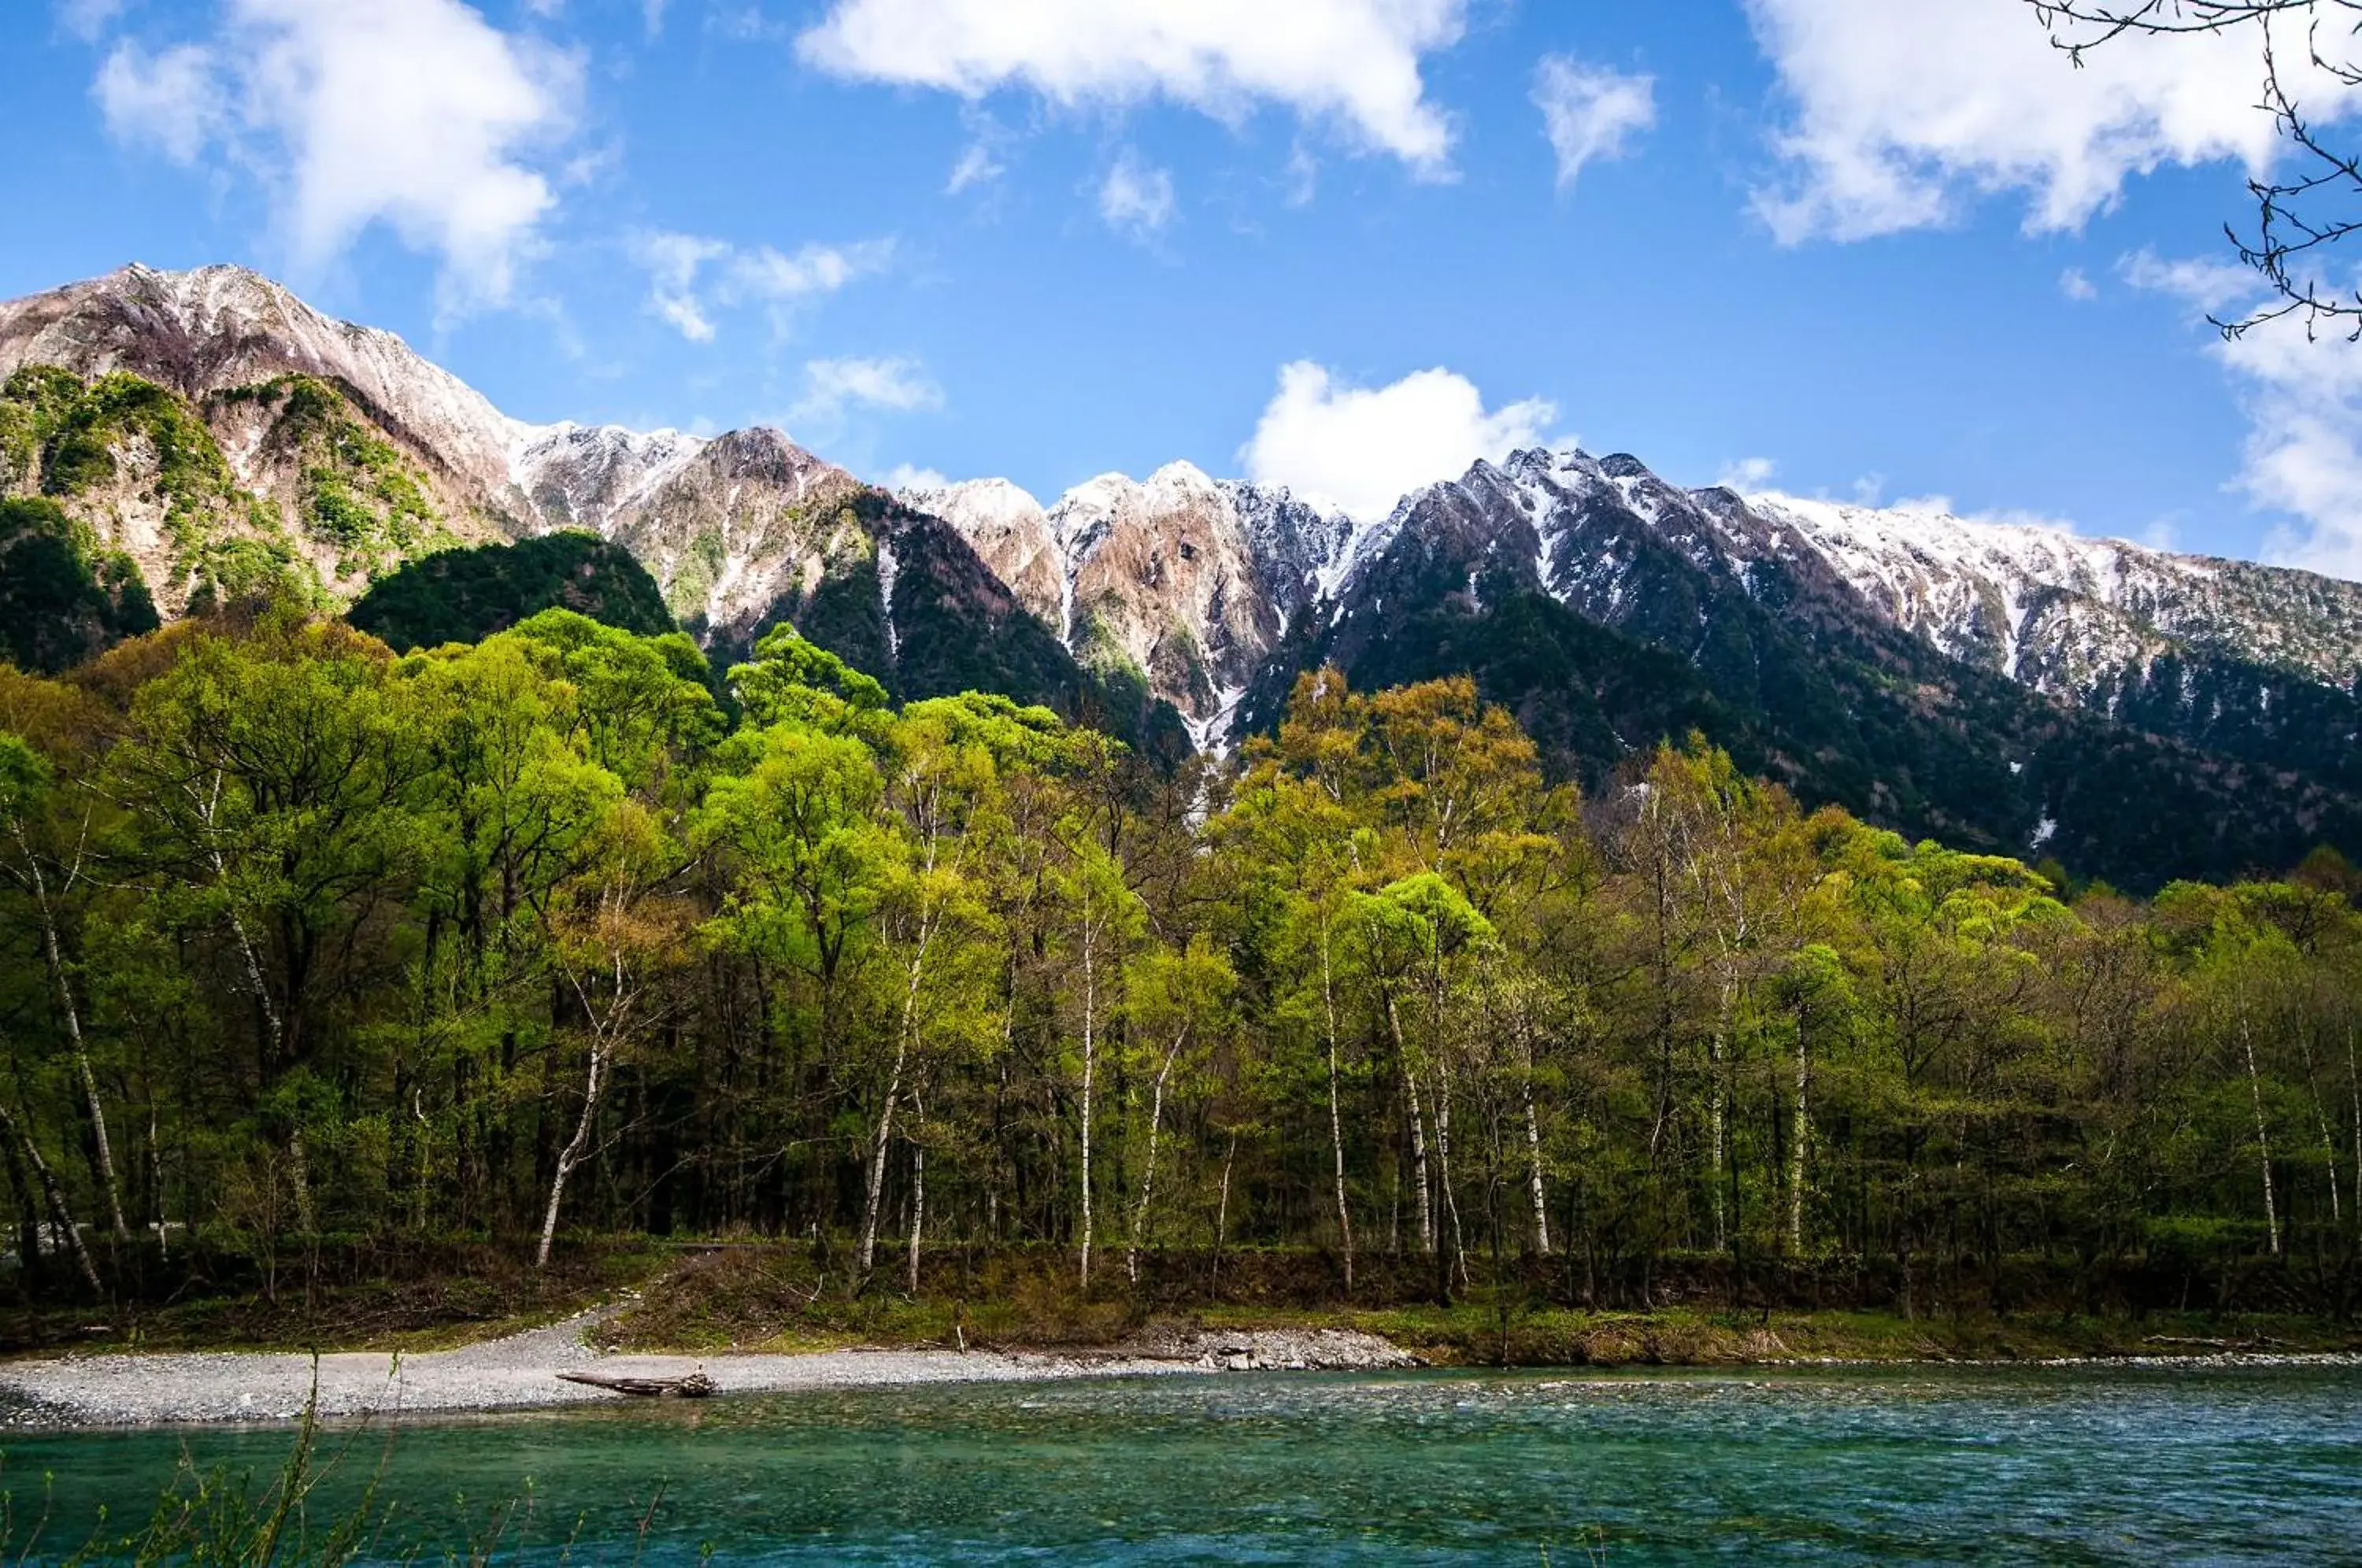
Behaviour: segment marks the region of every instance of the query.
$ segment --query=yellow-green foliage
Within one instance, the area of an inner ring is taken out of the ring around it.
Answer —
[[[1628,1324],[1574,1309],[1849,1300],[1915,1316],[2144,1308],[2333,1309],[2353,1265],[2362,1074],[2362,877],[2327,853],[2284,882],[2174,887],[2151,903],[2065,890],[2015,861],[1905,839],[1794,801],[1700,740],[1661,748],[1590,801],[1545,778],[1534,741],[1466,679],[1356,693],[1333,668],[1304,677],[1275,734],[1251,742],[1230,777],[1159,778],[1097,733],[975,692],[912,702],[790,629],[772,629],[718,692],[696,646],[548,609],[490,638],[399,657],[359,631],[278,607],[164,631],[64,683],[0,672],[0,721],[33,755],[0,811],[0,867],[102,867],[44,904],[28,872],[0,878],[1,1079],[75,1212],[105,1216],[115,1198],[76,1135],[94,1094],[167,1158],[119,1191],[134,1213],[186,1215],[196,1256],[244,1253],[258,1273],[344,1238],[372,1252],[468,1234],[540,1256],[568,1230],[793,1239],[807,1275],[759,1258],[715,1279],[702,1316],[640,1325],[648,1338],[745,1343],[829,1333],[1097,1334],[1154,1304],[1220,1290],[1234,1307],[1464,1305],[1391,1326],[1455,1357],[1701,1358],[1780,1353],[1744,1324]],[[65,932],[95,1092],[78,1073],[43,938]],[[1016,1245],[1049,1260],[1028,1279],[992,1261]],[[884,1310],[887,1283],[930,1308]],[[48,1293],[90,1290],[52,1267]]]

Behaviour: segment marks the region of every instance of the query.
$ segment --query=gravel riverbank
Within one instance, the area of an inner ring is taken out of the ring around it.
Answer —
[[[322,1417],[477,1412],[616,1400],[625,1396],[560,1380],[563,1370],[666,1378],[701,1369],[723,1395],[823,1388],[1267,1370],[1368,1370],[1416,1365],[1417,1360],[1375,1336],[1335,1331],[1183,1334],[1103,1352],[1047,1353],[919,1350],[855,1350],[795,1354],[725,1354],[704,1357],[603,1354],[590,1343],[606,1314],[595,1311],[554,1325],[454,1350],[395,1356],[381,1353],[330,1353],[316,1359],[317,1410]],[[300,1415],[314,1386],[314,1358],[290,1353],[92,1354],[0,1364],[0,1424],[50,1428],[290,1420]]]

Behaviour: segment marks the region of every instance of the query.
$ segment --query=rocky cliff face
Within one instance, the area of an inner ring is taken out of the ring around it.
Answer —
[[[772,429],[756,428],[718,436],[684,457],[668,452],[628,489],[622,503],[601,514],[599,531],[639,557],[662,583],[668,602],[685,626],[704,639],[744,644],[774,614],[773,606],[811,595],[824,578],[875,558],[876,547],[846,503],[866,490],[851,475],[817,458]]]
[[[1174,463],[1138,481],[1120,474],[1103,475],[1068,491],[1048,509],[1006,480],[978,480],[903,495],[906,503],[948,521],[1077,657],[1093,668],[1129,674],[1186,715],[1202,749],[1227,734],[1238,702],[1295,616],[1319,597],[1323,578],[1352,535],[1350,521],[1275,491],[1233,481],[1217,482],[1188,463]]]
[[[940,518],[953,526],[1029,612],[1051,627],[1064,632],[1069,579],[1065,558],[1043,508],[1032,494],[1004,479],[985,479],[938,488],[903,491],[900,498],[913,509]]]

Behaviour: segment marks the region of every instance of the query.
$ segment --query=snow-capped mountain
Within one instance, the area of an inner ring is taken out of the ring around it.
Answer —
[[[2171,552],[2032,525],[1971,522],[1926,508],[1873,509],[1771,493],[1741,497],[1725,489],[1682,490],[1629,458],[1535,448],[1409,497],[1385,523],[1362,531],[1342,554],[1349,564],[1329,598],[1331,619],[1352,613],[1368,571],[1405,531],[1418,536],[1452,516],[1518,520],[1531,536],[1531,582],[1591,621],[1612,626],[1660,626],[1671,607],[1649,591],[1648,558],[1662,549],[1749,592],[1773,564],[1805,574],[1827,598],[1834,583],[1848,589],[1816,612],[1838,604],[1918,637],[1937,651],[2070,704],[2106,703],[2162,659],[2234,661],[2349,690],[2362,669],[2362,585],[2300,570]]]
[[[512,454],[540,433],[503,415],[479,392],[419,355],[394,333],[329,318],[273,281],[241,267],[219,265],[174,273],[133,264],[102,277],[0,304],[0,379],[27,365],[54,365],[87,379],[123,370],[170,388],[193,401],[291,374],[317,376],[343,384],[387,433],[425,457],[471,502],[500,512],[512,504]]]
[[[1203,750],[1271,723],[1296,673],[1335,662],[1361,685],[1464,672],[1517,710],[1558,765],[1592,778],[1662,737],[1701,728],[1756,768],[1884,822],[2022,853],[2053,849],[2098,867],[2243,869],[2312,836],[2362,839],[2362,584],[2028,526],[1671,484],[1630,457],[1531,449],[1406,496],[1385,519],[1362,523],[1282,490],[1214,478],[1187,463],[1087,480],[1045,505],[1008,480],[980,480],[890,498],[767,428],[702,436],[516,421],[390,333],[329,319],[264,277],[226,266],[178,274],[135,267],[0,307],[0,490],[46,490],[137,570],[167,616],[291,558],[341,597],[448,543],[588,528],[625,547],[657,576],[669,610],[726,660],[782,618],[907,694],[980,684],[1021,695],[1067,692],[1080,712],[1121,715],[1169,701]],[[53,429],[70,403],[107,436],[106,458],[59,489]],[[2147,819],[2174,821],[2172,841],[2125,841]],[[2121,812],[2107,801],[2180,799],[2182,811]],[[117,370],[143,379],[118,396],[97,380]],[[2216,823],[2213,844],[2189,842],[2191,822]]]
[[[517,422],[392,334],[329,319],[273,282],[233,266],[174,273],[137,266],[0,307],[0,493],[46,491],[89,530],[109,562],[121,558],[169,617],[219,595],[247,593],[288,562],[347,602],[419,558],[454,545],[586,528],[627,549],[655,575],[668,609],[725,666],[781,619],[912,698],[982,686],[1093,719],[1157,752],[1182,744],[1177,719],[1089,676],[947,525],[907,508],[767,427],[714,436]],[[61,455],[61,421],[96,436],[102,450],[75,462]]]
[[[644,433],[612,425],[533,425],[504,416],[487,398],[388,332],[328,318],[267,277],[230,265],[171,273],[134,264],[103,277],[0,305],[0,379],[28,366],[55,366],[86,381],[126,370],[183,396],[212,431],[237,481],[249,490],[292,489],[252,459],[268,452],[271,426],[250,391],[290,377],[308,377],[337,389],[354,414],[413,462],[443,535],[466,540],[527,536],[564,527],[588,527],[635,550],[656,574],[676,613],[703,635],[744,641],[790,586],[803,588],[851,551],[868,560],[872,545],[850,541],[830,504],[863,489],[855,479],[767,429],[706,439],[669,430]],[[140,554],[159,602],[175,610],[188,596],[169,580],[160,523],[139,517],[135,497],[91,519],[109,544],[160,540]],[[329,580],[357,592],[360,581],[316,550]],[[291,532],[303,533],[303,507],[291,494],[285,510]]]
[[[540,528],[579,527],[604,534],[635,513],[654,490],[686,469],[708,446],[706,439],[668,429],[643,434],[616,425],[587,426],[563,423],[544,427],[520,427],[521,437],[509,454],[509,476],[529,505],[534,521]]]
[[[2351,682],[2362,655],[2362,586],[2309,573],[2216,558],[2183,555],[2036,525],[1969,522],[1921,507],[1877,510],[1772,493],[1748,497],[1751,510],[1794,529],[1875,606],[1951,655],[1997,670],[2053,695],[2081,701],[2127,665],[2182,647],[2304,670],[2331,682]]]
[[[2219,875],[2290,860],[2312,841],[2362,834],[2362,587],[2301,572],[2169,555],[2050,530],[1994,528],[1907,511],[1834,516],[1820,504],[1672,486],[1632,458],[1533,449],[1418,491],[1348,542],[1328,595],[1266,667],[1242,711],[1247,728],[1271,723],[1296,672],[1327,662],[1364,686],[1464,672],[1513,708],[1548,749],[1593,779],[1660,739],[1698,728],[1808,798],[1832,801],[1910,831],[2146,878],[2160,865]],[[2181,841],[2132,842],[2165,822]]]
[[[1071,488],[1046,510],[1027,491],[996,478],[902,493],[906,504],[947,520],[1076,657],[1096,667],[1137,671],[1151,691],[1186,714],[1202,747],[1225,733],[1239,698],[1296,616],[1318,597],[1321,578],[1351,536],[1349,520],[1296,499],[1284,490],[1213,480],[1192,464],[1175,461],[1141,481],[1112,472]]]

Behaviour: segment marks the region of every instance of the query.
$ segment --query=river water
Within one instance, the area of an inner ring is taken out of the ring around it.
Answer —
[[[526,1497],[502,1540],[534,1561],[610,1561],[776,1562],[1455,1563],[1988,1562],[2362,1563],[2362,1369],[2187,1367],[1186,1377],[975,1387],[879,1388],[680,1405],[646,1403],[326,1433],[335,1465],[319,1499],[328,1508],[381,1469],[383,1496],[400,1500],[391,1536],[459,1551],[502,1500]],[[17,1435],[5,1458],[20,1531],[48,1472],[50,1544],[81,1539],[99,1503],[142,1512],[181,1457],[269,1472],[287,1450],[283,1430]]]

